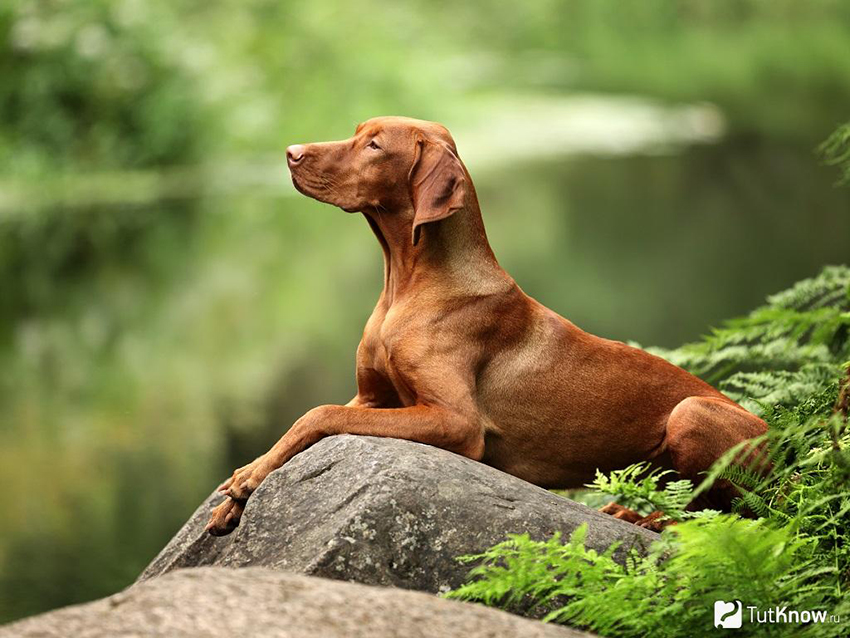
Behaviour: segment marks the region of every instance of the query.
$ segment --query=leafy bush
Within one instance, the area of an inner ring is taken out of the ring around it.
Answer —
[[[0,171],[29,175],[50,169],[134,168],[186,162],[196,160],[199,142],[203,136],[203,105],[184,62],[175,52],[174,39],[181,29],[175,10],[161,3],[94,1],[82,3],[30,2],[14,0],[0,5]]]
[[[479,555],[463,557],[464,561],[481,563],[470,572],[473,580],[447,596],[515,609],[548,610],[545,620],[589,628],[605,636],[661,636],[704,635],[713,626],[712,607],[715,600],[738,600],[761,611],[784,606],[791,610],[823,610],[846,620],[850,607],[850,473],[850,437],[845,416],[834,409],[850,348],[847,326],[850,319],[850,268],[829,266],[818,276],[768,299],[768,305],[717,330],[703,341],[663,354],[714,381],[734,397],[756,407],[770,426],[765,438],[772,466],[767,476],[760,476],[732,464],[734,449],[717,462],[698,488],[677,480],[660,490],[658,473],[647,473],[641,464],[597,478],[592,487],[616,496],[619,502],[645,510],[668,507],[674,518],[683,519],[682,504],[721,477],[737,485],[743,494],[733,507],[756,513],[755,521],[742,518],[736,513],[702,516],[670,526],[645,557],[634,552],[622,566],[613,560],[614,546],[601,555],[584,547],[585,528],[579,528],[565,545],[557,536],[543,543],[517,535]],[[847,635],[842,622],[757,624],[744,622],[741,635],[834,636]]]

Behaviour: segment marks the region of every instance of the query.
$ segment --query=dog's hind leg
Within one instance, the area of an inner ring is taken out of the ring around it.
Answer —
[[[766,433],[767,429],[765,422],[736,404],[719,397],[694,396],[684,399],[673,410],[667,420],[665,448],[671,459],[673,468],[681,477],[691,480],[696,486],[704,479],[703,474],[728,450],[745,441]],[[738,490],[726,480],[719,480],[689,508],[700,509],[707,507],[730,512],[732,500],[740,495]],[[744,448],[734,461],[744,467],[760,471],[759,460],[763,454],[763,448]]]

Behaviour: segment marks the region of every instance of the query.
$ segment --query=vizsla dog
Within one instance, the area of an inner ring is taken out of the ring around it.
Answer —
[[[341,434],[394,437],[433,445],[485,463],[545,488],[579,487],[593,479],[597,468],[607,471],[645,460],[695,481],[725,450],[766,431],[765,423],[701,380],[662,359],[622,343],[592,336],[525,294],[498,263],[487,240],[475,189],[448,130],[439,124],[400,117],[380,117],[358,125],[354,136],[345,141],[289,146],[287,157],[294,185],[301,193],[349,212],[362,212],[385,253],[384,289],[366,326],[357,353],[357,396],[345,405],[324,405],[310,410],[265,454],[238,470],[219,489],[229,497],[213,510],[207,529],[212,535],[225,535],[237,526],[247,499],[269,473],[324,437]],[[706,493],[703,505],[728,510],[735,488],[719,484]]]

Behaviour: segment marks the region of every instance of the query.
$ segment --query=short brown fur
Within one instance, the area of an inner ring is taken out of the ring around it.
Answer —
[[[766,432],[765,423],[698,378],[664,360],[623,343],[592,336],[525,294],[496,261],[486,236],[474,187],[447,129],[439,124],[399,117],[381,117],[362,123],[349,140],[290,147],[287,152],[293,183],[305,195],[352,212],[362,212],[380,242],[385,258],[384,289],[366,326],[357,354],[357,395],[346,405],[321,405],[302,416],[268,452],[236,472],[219,488],[229,497],[213,511],[208,530],[215,535],[227,534],[237,525],[247,499],[268,474],[323,437],[346,433],[400,438],[437,446],[485,463],[546,488],[578,487],[593,479],[596,468],[607,471],[645,460],[669,467],[693,481],[731,446]],[[720,485],[708,493],[704,504],[728,510],[733,492]]]

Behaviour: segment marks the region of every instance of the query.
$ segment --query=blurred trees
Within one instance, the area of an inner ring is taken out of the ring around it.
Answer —
[[[475,94],[521,90],[629,92],[674,101],[709,101],[721,107],[736,134],[767,135],[806,145],[823,138],[847,117],[844,107],[850,100],[850,59],[846,56],[850,7],[839,0],[815,0],[811,2],[742,0],[708,3],[681,0],[545,0],[511,5],[480,0],[463,4],[409,0],[391,6],[372,0],[344,3],[319,1],[303,5],[266,0],[202,3],[191,0],[91,0],[8,1],[0,9],[0,167],[3,172],[165,166],[242,153],[279,152],[283,139],[311,139],[317,135],[344,135],[356,121],[389,110],[442,118],[454,114],[453,102]]]
[[[204,108],[188,67],[192,58],[179,34],[180,22],[179,3],[95,0],[83,2],[9,0],[0,7],[0,168],[5,173],[78,170],[96,167],[109,169],[167,165],[198,160],[205,134]]]

